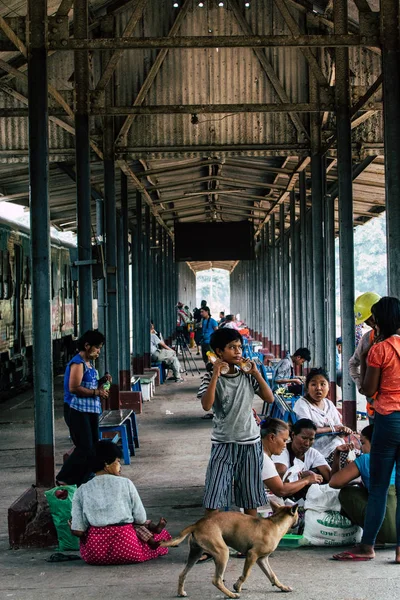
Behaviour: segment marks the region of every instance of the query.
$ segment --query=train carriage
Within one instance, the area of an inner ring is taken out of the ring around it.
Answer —
[[[31,293],[31,265],[29,228],[17,222],[0,217],[0,397],[6,398],[11,392],[32,379],[32,316]],[[73,340],[76,334],[77,294],[77,284],[72,280],[70,252],[74,245],[51,235],[51,288],[53,361],[55,372],[61,372],[74,349]]]

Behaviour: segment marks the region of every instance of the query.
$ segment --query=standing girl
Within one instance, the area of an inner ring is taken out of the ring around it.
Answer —
[[[99,385],[98,376],[94,362],[99,356],[105,340],[104,335],[98,331],[88,330],[77,342],[78,352],[67,366],[64,378],[64,415],[67,415],[71,438],[76,447],[61,469],[57,476],[57,481],[61,483],[81,485],[89,479],[91,472],[90,461],[93,455],[93,449],[99,438],[99,416],[102,411],[101,400],[108,398],[108,391],[104,389],[103,385]],[[107,375],[106,379],[110,382],[111,376]],[[69,405],[69,410],[65,407]]]
[[[371,308],[375,323],[376,338],[372,347],[361,355],[361,387],[366,395],[372,398],[377,391],[377,396],[374,403],[375,417],[370,456],[370,478],[369,493],[362,540],[360,544],[347,553],[333,557],[339,560],[352,560],[357,561],[370,560],[375,557],[374,548],[375,540],[384,520],[387,502],[387,498],[393,467],[396,467],[396,492],[397,498],[396,521],[397,541],[395,562],[400,565],[400,392],[400,300],[393,297],[383,297]]]

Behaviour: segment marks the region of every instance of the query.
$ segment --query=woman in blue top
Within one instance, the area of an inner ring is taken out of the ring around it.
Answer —
[[[99,356],[105,340],[104,335],[98,331],[88,330],[77,342],[78,352],[67,366],[64,378],[64,415],[69,426],[71,438],[76,447],[57,475],[57,482],[61,483],[81,485],[89,479],[91,472],[89,464],[93,454],[95,444],[99,438],[99,416],[102,411],[101,400],[108,398],[108,392],[103,386],[106,380],[111,380],[109,374],[99,382],[94,362]]]
[[[344,515],[357,525],[363,528],[368,498],[368,493],[370,481],[370,454],[373,425],[369,425],[361,431],[360,439],[363,454],[345,466],[342,470],[338,470],[339,460],[334,458],[332,466],[332,476],[329,483],[331,487],[340,490],[339,498]],[[388,543],[397,543],[396,530],[396,503],[395,472],[394,468],[391,478],[385,518],[377,537],[377,542],[381,544]],[[349,550],[334,556],[338,560],[349,560]],[[339,457],[341,449],[349,451],[349,443],[336,448],[335,453]],[[360,476],[364,487],[348,484]]]
[[[215,319],[211,318],[210,308],[206,306],[203,306],[200,311],[201,316],[202,320],[201,323],[202,327],[202,331],[201,348],[203,360],[206,366],[208,362],[207,352],[211,350],[210,341],[211,336],[218,327],[218,323]]]

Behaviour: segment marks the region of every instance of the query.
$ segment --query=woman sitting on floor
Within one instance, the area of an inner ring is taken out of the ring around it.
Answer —
[[[293,409],[298,419],[310,419],[317,427],[316,432],[317,438],[313,447],[320,452],[331,467],[332,464],[335,448],[343,444],[343,436],[352,434],[352,430],[342,424],[342,419],[340,414],[334,405],[327,397],[329,390],[329,377],[325,370],[321,368],[312,368],[306,378],[306,395],[298,400],[295,404]],[[343,452],[341,456],[341,463],[343,467],[346,463],[347,453]]]
[[[370,481],[370,452],[373,429],[373,425],[369,425],[361,431],[360,440],[363,454],[339,471],[339,455],[341,450],[348,449],[349,445],[338,446],[335,451],[335,456],[332,467],[332,476],[329,483],[332,488],[340,489],[339,499],[341,504],[342,512],[351,522],[363,528],[367,504]],[[396,497],[395,480],[396,474],[394,469],[392,473],[386,507],[386,514],[381,528],[377,536],[377,544],[397,543],[396,530]],[[348,484],[361,476],[362,486]],[[345,561],[350,553],[346,552],[336,556],[341,560],[341,555]]]
[[[137,563],[146,561],[168,553],[168,549],[159,547],[160,541],[172,539],[164,527],[166,521],[161,519],[157,526],[146,519],[146,513],[136,488],[130,480],[120,476],[121,464],[120,466],[121,449],[111,441],[104,440],[95,444],[95,455],[93,467],[96,476],[78,489],[73,498],[71,532],[80,538],[80,549],[83,560],[89,564],[102,565]]]
[[[296,481],[290,482],[283,482],[271,457],[282,454],[286,447],[286,443],[289,438],[289,428],[286,422],[273,418],[268,418],[264,421],[262,421],[260,426],[262,443],[264,454],[262,477],[265,487],[276,496],[283,498],[290,497],[312,484],[323,482],[323,477],[319,474],[310,472]]]
[[[329,482],[331,474],[331,470],[323,455],[312,447],[315,440],[316,425],[310,419],[300,419],[291,427],[291,440],[280,455],[273,455],[272,459],[280,476],[284,480],[293,481],[307,476],[312,472],[319,473],[323,478],[323,483]],[[295,498],[304,497],[308,488],[303,488],[296,496]]]

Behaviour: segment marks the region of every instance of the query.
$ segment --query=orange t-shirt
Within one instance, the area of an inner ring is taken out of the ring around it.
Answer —
[[[374,403],[374,407],[377,412],[381,414],[386,415],[396,411],[400,411],[400,336],[394,335],[381,342],[380,342],[370,348],[367,359],[368,365],[369,366],[381,369],[381,374],[377,397]]]

